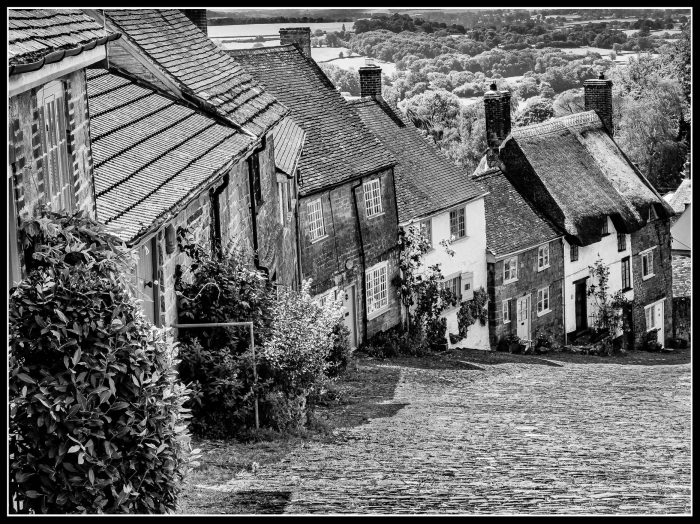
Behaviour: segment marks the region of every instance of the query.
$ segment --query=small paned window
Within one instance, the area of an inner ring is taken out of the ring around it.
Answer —
[[[421,233],[428,241],[431,248],[433,247],[432,234],[432,219],[427,219],[420,222]]]
[[[512,258],[504,260],[503,264],[504,270],[504,274],[503,279],[505,283],[516,280],[517,278],[517,257],[512,257]]]
[[[621,260],[622,284],[622,290],[632,289],[631,288],[630,259],[630,257],[626,257]]]
[[[654,308],[655,307],[652,306],[645,308],[646,327],[648,332],[649,331],[656,328],[655,323]]]
[[[546,288],[539,289],[537,293],[537,309],[538,313],[548,312],[549,308],[549,287],[544,287]]]
[[[653,250],[642,255],[642,272],[643,278],[650,277],[654,275],[653,268]]]
[[[570,259],[573,263],[573,261],[578,261],[579,257],[579,246],[574,244],[573,243],[570,247]]]
[[[455,239],[464,238],[466,234],[465,209],[463,208],[450,211],[450,235]]]
[[[538,269],[543,269],[549,267],[550,263],[549,262],[549,243],[539,247],[538,250]]]
[[[447,280],[441,283],[441,287],[445,288],[451,291],[458,301],[461,301],[461,295],[462,297],[461,288],[461,276],[457,276],[457,277]]]
[[[310,239],[313,241],[322,237],[325,235],[321,199],[318,199],[307,203],[307,211],[309,227]]]
[[[366,272],[366,289],[367,311],[368,315],[380,310],[388,305],[388,286],[387,273],[388,263],[386,262],[374,266]]]
[[[618,252],[620,252],[625,251],[627,247],[626,236],[624,233],[617,233],[617,238]]]
[[[363,183],[366,212],[367,217],[371,217],[382,213],[382,207],[380,185],[379,179],[376,179]]]
[[[510,310],[511,304],[511,299],[507,299],[509,300],[505,300],[502,302],[503,314],[502,312],[503,319],[503,323],[509,323],[511,320],[511,314]]]
[[[602,227],[602,231],[601,232],[603,236],[609,234],[608,223],[607,216]]]

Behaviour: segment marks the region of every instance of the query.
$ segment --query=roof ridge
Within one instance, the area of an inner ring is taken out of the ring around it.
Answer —
[[[548,121],[519,128],[514,128],[511,132],[512,136],[516,138],[527,138],[555,132],[561,130],[562,126],[566,127],[589,124],[597,121],[602,124],[602,122],[595,111],[592,110],[561,117]]]

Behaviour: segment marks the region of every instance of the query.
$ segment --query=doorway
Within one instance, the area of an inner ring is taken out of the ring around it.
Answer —
[[[530,340],[530,295],[517,299],[516,307],[517,315],[517,336],[522,340]]]
[[[157,304],[159,297],[157,275],[157,242],[155,236],[139,247],[138,252],[139,260],[136,267],[136,287],[138,291],[138,298],[142,300],[141,306],[146,316],[154,326],[158,326],[158,311]]]
[[[647,331],[654,329],[658,330],[657,339],[662,346],[665,346],[664,311],[664,301],[662,300],[645,308],[645,313],[647,326]]]
[[[341,292],[341,296],[342,304],[345,309],[344,316],[344,324],[350,332],[350,347],[354,350],[357,346],[357,332],[356,321],[355,298],[355,285],[350,285]]]
[[[574,283],[575,287],[575,309],[576,335],[588,329],[587,303],[586,279],[584,279]]]

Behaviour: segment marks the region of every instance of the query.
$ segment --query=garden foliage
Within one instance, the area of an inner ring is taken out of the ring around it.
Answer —
[[[15,512],[30,513],[164,513],[176,510],[179,487],[188,459],[189,438],[184,421],[188,416],[182,406],[188,394],[174,370],[176,352],[170,338],[149,323],[126,283],[133,257],[119,239],[106,232],[102,225],[78,213],[72,216],[47,212],[40,218],[27,220],[22,227],[28,274],[9,295],[10,490]]]

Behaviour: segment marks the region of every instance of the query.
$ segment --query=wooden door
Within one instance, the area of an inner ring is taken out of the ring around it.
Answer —
[[[653,306],[654,323],[655,327],[659,329],[658,334],[658,342],[664,346],[665,346],[664,314],[664,302],[662,301]]]
[[[344,309],[344,323],[350,332],[350,347],[354,350],[357,346],[357,330],[356,323],[355,300],[355,286],[353,285],[348,287],[343,291],[341,291],[341,298]]]
[[[586,285],[586,281],[584,280],[575,284],[575,305],[576,327],[576,333],[586,330],[588,328],[587,319],[587,308]]]
[[[530,339],[530,296],[518,298],[516,305],[517,332],[517,336],[523,339]]]
[[[142,307],[146,316],[152,324],[158,326],[157,317],[158,283],[156,279],[156,270],[157,266],[156,259],[156,240],[154,238],[140,246],[138,253],[139,259],[136,269],[138,298],[142,300]]]

